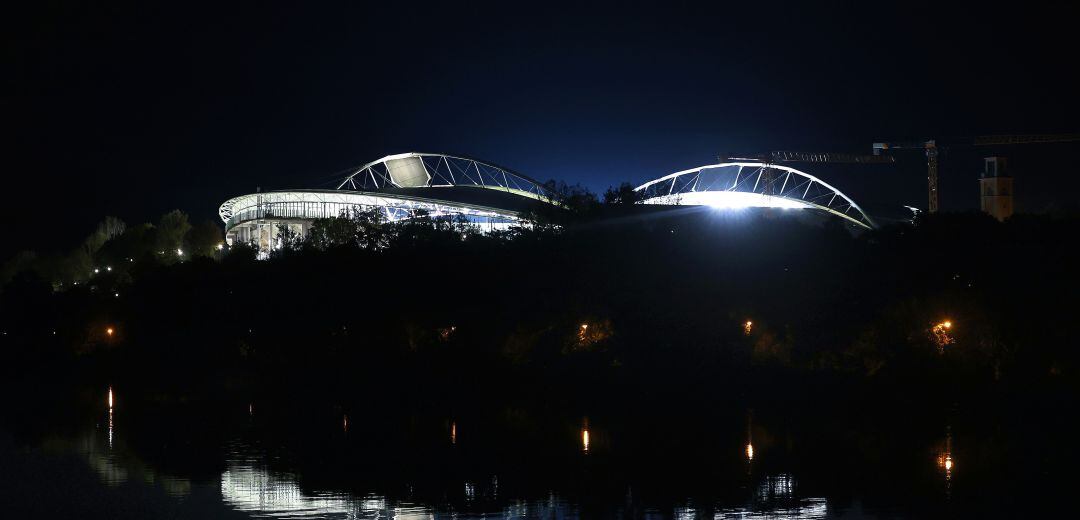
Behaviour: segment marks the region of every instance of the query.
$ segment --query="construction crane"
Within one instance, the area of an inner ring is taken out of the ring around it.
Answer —
[[[837,163],[860,164],[875,164],[896,162],[892,156],[884,156],[879,154],[867,155],[840,153],[815,153],[784,151],[775,151],[747,157],[720,156],[720,162],[737,161],[755,161],[765,163],[804,162],[805,163]]]
[[[891,163],[896,161],[892,156],[878,155],[865,155],[845,153],[817,153],[782,151],[773,151],[767,153],[754,155],[749,157],[741,157],[723,156],[719,157],[720,162],[754,161],[764,164],[772,164],[790,162],[813,163],[871,164]],[[762,172],[762,180],[765,194],[771,195],[773,187],[772,177],[773,171],[765,168]]]
[[[882,153],[892,150],[902,150],[919,149],[924,150],[927,160],[928,204],[928,211],[933,214],[939,210],[938,191],[938,165],[939,147],[936,139],[923,141],[903,142],[881,142],[873,143],[873,156],[887,157]],[[1080,134],[1023,134],[1021,135],[992,135],[950,140],[948,147],[969,146],[982,146],[1074,142],[1080,141]]]

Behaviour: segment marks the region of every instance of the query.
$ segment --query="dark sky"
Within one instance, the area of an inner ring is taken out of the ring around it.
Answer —
[[[1075,13],[1054,7],[943,7],[937,3],[859,2],[798,6],[747,1],[736,4],[526,3],[378,6],[314,7],[310,1],[275,7],[262,2],[199,6],[186,2],[23,2],[34,5],[6,11],[2,18],[3,58],[2,92],[5,255],[18,248],[70,248],[106,214],[140,223],[176,207],[199,219],[216,218],[216,206],[229,197],[262,189],[324,187],[345,168],[401,151],[445,151],[489,160],[542,180],[559,179],[600,191],[623,180],[637,183],[680,169],[713,162],[717,154],[785,150],[869,152],[873,140],[947,138],[986,134],[1080,132]],[[925,206],[925,166],[916,151],[890,167],[848,168],[814,165],[802,168],[828,180],[873,212],[891,213],[901,204]],[[1077,189],[1074,145],[1045,145],[996,150],[1011,157],[1021,210],[1039,211],[1069,205]],[[950,150],[942,165],[943,208],[957,210],[977,207],[975,180],[986,150]]]

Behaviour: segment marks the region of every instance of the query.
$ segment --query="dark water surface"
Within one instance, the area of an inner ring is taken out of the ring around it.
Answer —
[[[1072,510],[1076,455],[1068,416],[968,414],[954,406],[928,411],[919,418],[903,413],[867,415],[860,410],[833,412],[727,403],[696,406],[696,412],[647,417],[568,414],[554,406],[544,410],[506,408],[484,412],[414,411],[382,407],[352,411],[294,403],[234,402],[214,406],[135,404],[118,388],[110,410],[105,386],[40,409],[7,414],[0,431],[0,517],[161,518],[477,518],[481,517],[568,518],[615,517],[660,518],[915,518],[941,516],[1026,517]]]

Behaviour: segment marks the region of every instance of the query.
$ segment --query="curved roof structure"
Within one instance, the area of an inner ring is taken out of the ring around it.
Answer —
[[[874,222],[854,201],[832,186],[816,177],[790,167],[754,161],[739,161],[703,166],[673,173],[646,183],[636,188],[643,196],[642,204],[695,205],[727,208],[766,207],[790,209],[816,209],[841,218],[857,226],[868,229],[875,227]]]
[[[505,168],[470,158],[442,154],[411,152],[387,156],[362,166],[344,178],[336,188],[340,190],[369,191],[384,191],[388,189],[401,188],[470,187],[500,191],[555,204],[554,194],[542,184],[528,177]]]
[[[219,216],[229,229],[245,221],[267,218],[323,218],[336,216],[349,207],[379,207],[391,221],[405,218],[419,210],[431,216],[457,215],[489,219],[516,220],[537,202],[557,204],[554,194],[539,182],[508,169],[470,158],[440,154],[411,152],[387,156],[366,164],[351,172],[333,190],[293,190],[256,193],[238,196],[228,200],[219,207]]]
[[[357,210],[378,210],[387,221],[403,221],[423,216],[450,219],[483,232],[506,230],[525,224],[529,213],[539,205],[547,204],[560,205],[553,193],[539,182],[505,168],[473,159],[449,155],[414,152],[387,156],[353,170],[332,189],[307,189],[260,192],[233,197],[219,206],[219,216],[226,225],[226,242],[231,245],[238,242],[253,244],[262,254],[283,246],[286,232],[305,237],[315,220],[355,214]]]

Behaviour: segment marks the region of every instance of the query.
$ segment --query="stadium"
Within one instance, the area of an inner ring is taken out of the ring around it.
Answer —
[[[876,224],[853,200],[819,178],[793,168],[759,161],[736,161],[704,166],[676,172],[645,183],[635,188],[643,204],[705,206],[724,209],[761,208],[776,208],[784,210],[806,210],[839,218],[858,229],[872,229]]]
[[[279,226],[301,237],[306,236],[314,220],[351,214],[354,209],[382,211],[388,221],[400,221],[423,215],[466,221],[485,233],[527,223],[527,214],[539,205],[557,205],[554,194],[539,182],[505,168],[474,159],[442,154],[412,152],[384,157],[353,170],[333,189],[307,189],[261,192],[233,197],[220,206],[219,215],[225,224],[227,244],[249,243],[263,252],[278,247]]]
[[[384,157],[353,170],[338,183],[335,189],[303,189],[252,193],[230,199],[220,206],[219,214],[226,226],[226,242],[252,244],[262,252],[277,248],[281,226],[300,237],[306,236],[314,220],[351,214],[354,209],[382,211],[388,221],[401,221],[424,215],[465,221],[485,233],[528,223],[530,214],[540,205],[559,205],[556,194],[539,182],[508,169],[475,159],[441,154],[412,152]],[[857,229],[875,228],[873,220],[851,199],[823,180],[796,169],[767,162],[747,160],[708,165],[672,173],[637,186],[638,204],[670,206],[698,206],[729,210],[749,208],[775,208],[783,210],[803,210],[799,214],[826,218],[835,217]]]

